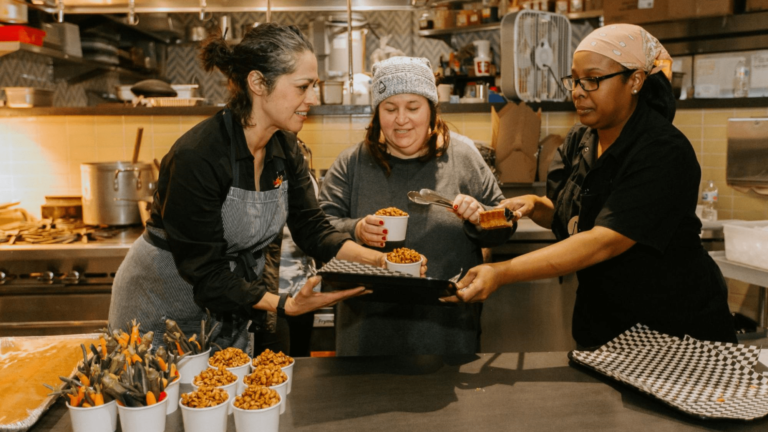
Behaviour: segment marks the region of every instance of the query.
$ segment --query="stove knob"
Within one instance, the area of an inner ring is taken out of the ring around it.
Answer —
[[[44,282],[53,283],[54,273],[50,271],[46,271],[39,274],[41,275],[38,278],[39,281]]]
[[[62,279],[63,282],[68,283],[78,283],[80,279],[80,274],[77,270],[72,270],[71,272],[66,274]]]

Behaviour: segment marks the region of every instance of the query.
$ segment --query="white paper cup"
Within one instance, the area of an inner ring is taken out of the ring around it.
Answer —
[[[142,407],[126,407],[118,405],[118,410],[122,432],[165,432],[166,414],[168,397],[153,405]]]
[[[187,355],[178,360],[178,370],[180,374],[180,384],[190,384],[193,378],[208,367],[208,362],[211,351],[210,347],[208,350],[202,353],[194,355]]]
[[[181,407],[183,423],[185,432],[226,432],[227,426],[227,418],[228,414],[231,410],[231,396],[229,396],[226,402],[213,407],[203,408],[191,408],[186,406],[179,400],[177,405]]]
[[[292,363],[289,365],[281,368],[283,372],[285,372],[288,377],[288,381],[287,394],[291,393],[292,384],[293,380],[293,369],[296,362],[294,358]]]
[[[384,221],[383,227],[388,230],[386,237],[388,242],[401,241],[405,240],[408,220],[408,216],[376,216]]]
[[[174,381],[167,386],[164,391],[166,392],[166,397],[168,401],[166,414],[170,414],[176,411],[178,406],[179,396],[180,382],[183,376],[180,374],[179,378]]]
[[[226,391],[228,395],[228,400],[233,400],[237,395],[237,389],[239,386],[238,381],[236,381],[226,386],[222,386],[216,387]],[[193,391],[197,391],[198,387],[193,382],[192,385]],[[232,406],[228,410],[228,414],[232,414]]]
[[[287,397],[288,389],[290,385],[291,377],[290,379],[290,375],[287,380],[280,384],[268,387],[278,392],[281,401],[286,402],[281,404],[280,413],[281,414],[285,413],[285,408],[287,401]],[[243,384],[246,389],[249,385],[245,383],[245,376],[243,379]]]
[[[236,382],[238,383],[235,397],[240,394],[244,391],[245,387],[243,383],[243,378],[250,373],[251,369],[251,364],[252,360],[249,356],[248,362],[243,365],[226,369],[237,376]],[[218,369],[209,363],[208,366],[213,369]]]
[[[410,263],[404,264],[391,262],[387,259],[386,261],[387,269],[403,273],[408,274],[415,277],[420,277],[420,272],[421,266],[423,259],[415,263]]]
[[[453,84],[441,84],[437,86],[438,98],[439,102],[449,102],[451,95],[453,91]]]
[[[234,407],[234,400],[231,402],[233,407],[236,432],[278,432],[279,427],[280,411],[281,407],[285,402],[281,399],[279,403],[271,407],[257,410],[246,410]]]
[[[117,405],[115,400],[101,405],[88,408],[72,407],[67,402],[73,432],[115,432],[117,425]]]

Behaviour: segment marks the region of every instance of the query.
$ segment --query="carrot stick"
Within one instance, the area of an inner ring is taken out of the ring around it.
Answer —
[[[99,393],[95,393],[91,396],[95,404],[95,406],[100,406],[104,404],[104,401],[103,394]]]
[[[100,343],[102,354],[102,359],[105,359],[108,353],[107,352],[107,347],[105,339],[102,337],[100,337]]]
[[[166,372],[168,371],[166,362],[161,358],[160,357],[156,357],[158,364],[161,370],[161,371]]]
[[[146,395],[146,400],[147,406],[153,405],[157,403],[156,397],[154,395],[150,390]]]
[[[88,377],[84,374],[83,373],[78,371],[76,374],[82,384],[87,387],[90,386],[90,381]]]
[[[131,345],[135,345],[139,336],[139,329],[138,325],[133,325],[130,338],[130,343]]]
[[[176,346],[178,351],[178,355],[180,355],[184,354],[183,350],[182,350],[180,345],[178,341],[176,341]]]

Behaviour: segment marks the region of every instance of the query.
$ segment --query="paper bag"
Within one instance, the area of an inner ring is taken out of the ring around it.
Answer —
[[[498,112],[492,107],[492,145],[496,152],[496,168],[499,172],[499,179],[501,183],[533,183],[536,177],[538,144],[539,140],[541,123],[540,112],[536,113],[524,103],[517,104],[510,102]]]
[[[561,135],[549,135],[539,143],[538,162],[537,181],[546,181],[549,167],[554,157],[555,153],[565,140]]]

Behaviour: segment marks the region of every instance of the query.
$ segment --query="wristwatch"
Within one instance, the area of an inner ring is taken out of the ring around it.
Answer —
[[[286,293],[282,293],[278,296],[280,297],[276,308],[276,312],[278,317],[281,317],[286,318],[287,316],[285,312],[285,304],[290,294]]]

